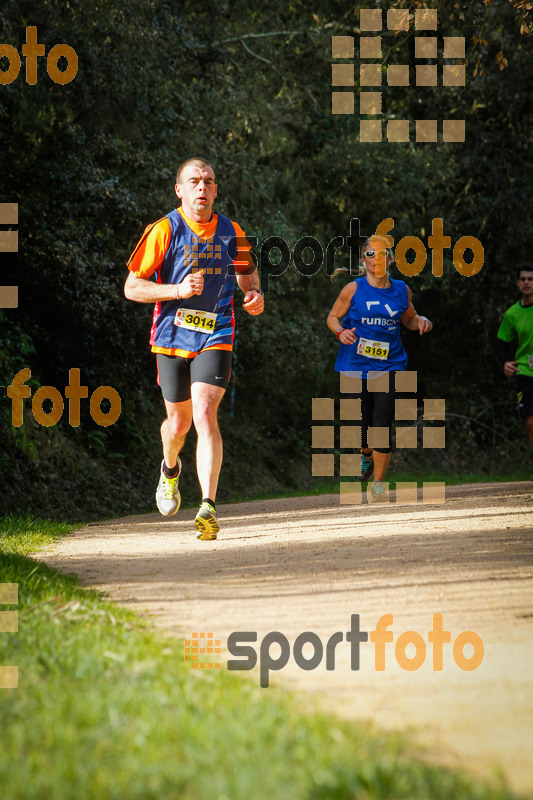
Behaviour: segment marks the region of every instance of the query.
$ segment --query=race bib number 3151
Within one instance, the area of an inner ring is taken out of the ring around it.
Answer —
[[[388,357],[390,344],[386,342],[375,341],[363,338],[359,338],[357,345],[357,353],[366,357],[382,360],[386,360]]]
[[[217,314],[211,313],[206,311],[181,308],[177,310],[174,322],[177,326],[198,332],[208,334],[214,331],[217,317]]]

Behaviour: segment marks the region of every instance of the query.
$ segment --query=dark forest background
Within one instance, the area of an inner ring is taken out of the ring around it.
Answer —
[[[357,117],[331,114],[331,36],[359,34],[359,4],[336,0],[320,2],[207,2],[71,0],[3,0],[0,10],[0,41],[21,50],[27,25],[36,25],[47,53],[54,44],[67,43],[77,51],[80,71],[72,82],[60,87],[47,76],[45,58],[39,58],[37,85],[26,85],[23,66],[17,81],[0,87],[0,202],[19,203],[19,254],[0,254],[2,283],[19,285],[19,308],[0,310],[0,384],[7,386],[20,368],[30,367],[32,393],[41,385],[55,385],[63,395],[70,367],[78,367],[90,394],[100,385],[112,385],[122,396],[122,414],[115,426],[99,427],[89,416],[89,403],[83,400],[81,426],[69,427],[67,406],[60,423],[47,429],[35,423],[27,399],[22,427],[11,426],[11,401],[0,395],[0,511],[25,510],[51,517],[92,518],[153,509],[160,458],[159,428],[164,412],[148,342],[152,307],[127,302],[123,294],[127,258],[147,224],[173,208],[175,167],[186,158],[199,154],[215,163],[219,188],[217,207],[262,243],[270,236],[284,237],[291,248],[305,235],[326,242],[349,234],[351,218],[360,220],[361,234],[370,234],[384,217],[395,218],[394,239],[413,234],[427,241],[433,217],[442,217],[453,244],[464,234],[480,238],[486,250],[482,272],[469,278],[458,275],[447,252],[443,278],[432,277],[430,251],[424,272],[408,280],[416,309],[433,319],[436,328],[427,338],[403,331],[411,368],[419,370],[419,398],[447,398],[447,449],[396,452],[391,473],[509,475],[532,466],[522,422],[517,421],[512,382],[505,380],[495,354],[494,340],[503,311],[516,300],[515,265],[531,259],[532,103],[533,61],[528,4],[506,0],[425,3],[439,10],[439,36],[466,36],[468,65],[466,88],[382,88],[386,118],[466,118],[466,143],[360,144]],[[236,290],[237,341],[232,380],[220,414],[226,452],[218,500],[313,488],[318,480],[311,477],[311,399],[338,395],[338,380],[333,368],[337,345],[324,320],[345,278],[332,285],[324,267],[310,277],[290,266],[281,276],[267,276],[275,254],[258,260],[266,295],[266,312],[256,320],[244,313]],[[415,63],[412,35],[384,34],[387,63]],[[186,503],[200,498],[194,470],[194,434],[184,450],[183,493]],[[349,265],[348,248],[340,249],[336,265]],[[408,3],[380,3],[383,9]]]

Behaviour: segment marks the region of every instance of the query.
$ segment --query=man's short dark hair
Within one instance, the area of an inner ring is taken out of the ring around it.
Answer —
[[[204,168],[208,167],[212,170],[215,177],[215,184],[216,182],[216,178],[215,171],[211,163],[205,159],[198,157],[192,157],[183,162],[178,168],[176,176],[176,184],[179,184],[182,171],[190,164],[196,164]]]
[[[519,278],[522,271],[533,272],[533,262],[523,263],[520,267],[517,268],[517,276],[516,274],[517,279]]]

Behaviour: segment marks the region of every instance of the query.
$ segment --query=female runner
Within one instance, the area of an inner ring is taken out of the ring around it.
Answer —
[[[410,330],[418,330],[420,335],[431,331],[433,325],[429,319],[418,314],[412,305],[411,292],[404,281],[391,279],[387,269],[393,262],[393,255],[386,237],[372,236],[366,242],[362,258],[363,275],[345,286],[340,293],[327,318],[327,326],[339,339],[340,345],[335,367],[338,372],[357,373],[362,379],[361,405],[362,439],[361,481],[369,480],[374,473],[374,480],[368,496],[370,503],[385,500],[384,478],[391,456],[391,427],[395,412],[395,372],[406,370],[407,356],[400,338],[400,322]],[[367,435],[369,427],[389,428],[387,446],[369,448]],[[373,382],[381,379],[380,386],[382,390],[383,373],[387,374],[385,391],[374,391]]]

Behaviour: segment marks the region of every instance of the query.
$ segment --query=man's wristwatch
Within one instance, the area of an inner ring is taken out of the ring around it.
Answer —
[[[336,338],[338,339],[340,338],[340,334],[346,329],[344,327],[340,327],[336,332]]]

